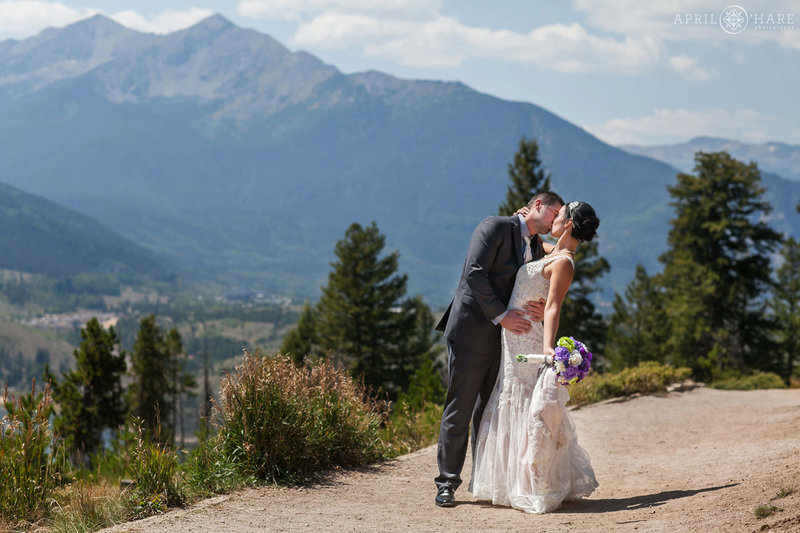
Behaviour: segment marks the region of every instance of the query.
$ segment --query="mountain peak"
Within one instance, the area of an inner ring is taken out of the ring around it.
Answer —
[[[102,14],[97,14],[93,16],[76,22],[60,30],[61,34],[74,35],[101,36],[110,36],[116,34],[128,34],[136,32],[125,26]]]
[[[191,28],[204,28],[213,31],[220,31],[229,28],[236,27],[233,23],[223,16],[219,14],[215,14],[201,20],[192,26]]]

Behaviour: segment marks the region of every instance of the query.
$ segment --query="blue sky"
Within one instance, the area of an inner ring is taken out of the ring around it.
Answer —
[[[346,73],[374,69],[405,78],[460,81],[478,90],[501,98],[536,103],[613,144],[656,144],[682,142],[701,134],[759,143],[772,141],[800,144],[800,22],[800,2],[782,1],[722,0],[683,0],[648,2],[641,0],[501,1],[469,0],[125,0],[0,1],[0,39],[29,37],[49,26],[62,26],[99,12],[140,31],[165,33],[186,27],[213,13],[219,13],[238,25],[268,33],[293,50],[307,50]]]

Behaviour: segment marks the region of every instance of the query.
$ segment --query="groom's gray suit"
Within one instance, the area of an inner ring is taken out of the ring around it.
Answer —
[[[506,312],[518,269],[523,263],[524,251],[520,216],[514,215],[510,217],[490,217],[482,221],[472,234],[462,274],[453,300],[435,329],[445,333],[448,350],[448,386],[438,443],[438,457],[439,475],[435,479],[437,487],[455,490],[461,483],[461,472],[466,454],[470,421],[472,420],[472,438],[473,450],[482,415],[496,381],[501,358],[501,326],[492,322]],[[533,259],[544,256],[540,238],[534,235],[531,248]]]

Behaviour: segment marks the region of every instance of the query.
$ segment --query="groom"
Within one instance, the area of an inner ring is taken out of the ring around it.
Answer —
[[[564,203],[560,196],[551,192],[535,194],[528,204],[529,214],[506,217],[493,216],[482,221],[472,234],[462,274],[454,298],[435,329],[445,333],[448,352],[448,387],[440,429],[437,455],[439,474],[435,479],[438,490],[435,503],[443,508],[455,506],[454,493],[462,481],[460,476],[467,450],[467,440],[471,419],[473,453],[482,414],[490,396],[498,374],[501,356],[501,326],[517,334],[527,332],[532,326],[524,311],[507,308],[519,267],[526,262],[541,258],[544,252],[539,234],[548,234],[557,215]],[[535,321],[542,321],[543,304],[528,302],[526,309]]]

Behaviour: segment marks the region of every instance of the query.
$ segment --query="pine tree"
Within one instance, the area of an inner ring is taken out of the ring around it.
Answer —
[[[284,339],[281,346],[280,352],[283,354],[290,354],[294,363],[298,366],[302,365],[306,356],[315,357],[323,355],[320,351],[317,330],[316,310],[306,301],[304,305],[297,324],[292,328]]]
[[[763,296],[770,284],[770,254],[780,240],[780,235],[768,226],[764,219],[772,207],[760,198],[764,192],[757,165],[740,163],[725,152],[711,153],[698,152],[695,157],[695,175],[678,173],[676,185],[668,187],[676,213],[668,237],[669,250],[659,258],[665,266],[661,282],[665,289],[665,300],[671,328],[669,348],[676,358],[683,357],[699,378],[707,379],[720,370],[760,366],[763,361],[763,347],[767,340],[769,325],[765,320]]]
[[[434,331],[435,320],[430,309],[424,302],[421,295],[403,302],[398,317],[400,330],[407,333],[400,337],[398,348],[395,358],[388,367],[392,370],[394,390],[408,390],[411,378],[420,369],[430,364],[434,366],[441,349],[436,343],[437,337]]]
[[[406,290],[407,276],[397,274],[398,251],[380,258],[386,240],[374,222],[365,228],[356,223],[352,224],[335,247],[336,261],[330,264],[333,268],[318,304],[316,320],[320,348],[323,352],[340,356],[354,376],[363,378],[366,385],[383,390],[393,397],[407,380],[417,358],[422,356],[416,351],[429,349],[418,333],[418,320],[426,320],[419,304],[400,301]],[[424,334],[432,339],[429,327]]]
[[[523,136],[518,145],[518,149],[514,156],[513,163],[508,163],[508,173],[511,183],[507,189],[506,202],[498,207],[498,216],[509,216],[516,212],[520,207],[525,206],[536,193],[551,190],[550,174],[546,173],[539,158],[539,148],[536,140],[528,140]]]
[[[123,401],[121,378],[126,369],[125,353],[115,353],[119,340],[113,326],[106,331],[96,318],[92,318],[81,331],[81,343],[79,348],[73,351],[76,362],[75,369],[62,373],[62,379],[59,383],[51,376],[54,400],[61,408],[54,422],[56,432],[63,436],[74,461],[79,462],[79,458],[88,463],[92,455],[100,449],[102,442],[102,434],[105,429],[114,430],[124,423],[126,407]]]
[[[183,347],[182,339],[179,332],[173,327],[167,334],[165,340],[165,348],[171,363],[172,427],[176,432],[180,428],[180,436],[181,447],[184,446],[185,439],[183,406],[186,395],[192,395],[197,384],[193,375],[186,370],[188,356]]]
[[[209,418],[211,413],[212,395],[209,374],[210,368],[208,346],[208,342],[207,338],[203,338],[203,390],[202,421],[204,425]]]
[[[800,349],[800,243],[793,238],[787,238],[780,252],[783,262],[776,272],[776,282],[773,289],[773,298],[769,304],[776,321],[778,345],[782,356],[779,367],[775,368],[788,384],[794,371],[795,360]]]
[[[174,433],[170,418],[173,406],[170,400],[172,389],[173,363],[162,331],[156,324],[155,314],[151,314],[141,320],[131,358],[131,369],[133,380],[129,387],[129,399],[132,414],[140,419],[149,437],[163,443],[173,441]]]
[[[624,298],[616,293],[607,334],[607,342],[604,354],[610,363],[611,370],[616,371],[636,365],[642,361],[675,362],[668,359],[666,349],[669,332],[662,291],[654,277],[649,276],[641,263],[636,266],[635,276],[626,289]]]

